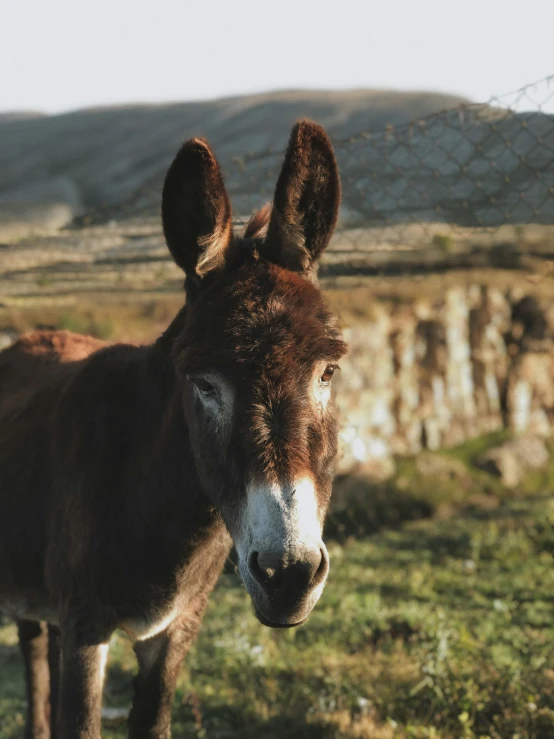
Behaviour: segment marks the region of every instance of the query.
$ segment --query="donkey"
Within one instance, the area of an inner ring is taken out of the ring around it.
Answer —
[[[195,138],[183,144],[166,174],[162,199],[162,226],[170,253],[185,275],[186,303],[161,337],[150,346],[111,345],[63,331],[42,331],[27,335],[0,354],[0,609],[16,617],[26,668],[29,704],[26,737],[100,738],[102,685],[110,635],[122,628],[133,640],[139,668],[128,728],[130,738],[169,738],[172,701],[179,667],[199,628],[209,595],[234,544],[238,554],[238,569],[259,620],[269,627],[294,627],[304,622],[320,596],[329,571],[328,553],[322,540],[322,527],[330,496],[338,431],[330,395],[331,378],[346,347],[317,286],[316,265],[332,234],[339,208],[340,182],[332,146],[321,126],[302,120],[293,128],[272,204],[253,216],[241,237],[233,233],[230,203],[216,158],[205,140]],[[58,629],[61,649],[59,689],[55,633]]]

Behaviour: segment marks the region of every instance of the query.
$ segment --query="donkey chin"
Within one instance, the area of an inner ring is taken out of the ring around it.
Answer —
[[[321,595],[329,572],[329,556],[321,537],[322,529],[312,482],[303,481],[292,489],[282,486],[258,486],[248,490],[244,524],[241,533],[235,540],[239,556],[239,572],[253,603],[256,615],[262,624],[275,628],[288,628],[300,625],[305,621]]]

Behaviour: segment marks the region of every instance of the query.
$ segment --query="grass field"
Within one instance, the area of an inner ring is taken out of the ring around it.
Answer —
[[[374,489],[369,487],[341,512],[339,485],[337,511],[329,523],[331,574],[324,595],[305,627],[289,631],[272,631],[261,626],[253,616],[248,596],[230,566],[221,579],[212,597],[201,634],[181,673],[174,708],[174,736],[186,738],[239,739],[377,739],[393,737],[490,737],[494,739],[554,738],[554,465],[528,479],[517,492],[506,491],[498,481],[470,467],[474,456],[500,439],[493,435],[440,455],[444,472],[430,476],[416,458],[401,461],[395,479]],[[24,718],[23,676],[13,624],[0,628],[0,738],[21,738]],[[134,661],[130,643],[119,634],[113,638],[104,703],[110,707],[129,707]],[[114,739],[125,736],[125,718],[104,721],[104,736]]]

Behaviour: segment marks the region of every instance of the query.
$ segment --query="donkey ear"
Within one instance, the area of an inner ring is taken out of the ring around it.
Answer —
[[[227,251],[232,241],[232,219],[230,202],[223,181],[219,165],[208,143],[204,139],[196,138],[185,143],[179,151],[168,170],[164,184],[162,198],[162,221],[165,238],[173,259],[193,281],[197,282],[209,272],[223,267]]]
[[[336,223],[341,195],[339,174],[331,142],[322,127],[308,120],[297,122],[292,131],[284,163],[276,187],[273,208],[267,234],[265,255],[269,260],[295,271],[307,271],[314,266],[329,242]]]

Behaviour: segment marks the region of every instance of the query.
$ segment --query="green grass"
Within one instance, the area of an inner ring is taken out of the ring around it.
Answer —
[[[255,621],[248,598],[236,575],[224,573],[212,597],[201,633],[181,672],[174,709],[174,736],[253,739],[319,739],[440,738],[546,739],[554,735],[554,468],[526,482],[516,493],[504,490],[499,482],[469,467],[470,460],[501,437],[491,436],[442,455],[458,473],[430,479],[418,469],[418,459],[401,461],[396,478],[380,490],[388,492],[392,509],[401,495],[405,508],[383,520],[395,528],[379,528],[386,497],[375,502],[368,488],[365,502],[374,522],[366,531],[329,540],[331,575],[323,596],[306,625],[292,631],[271,631]],[[22,735],[24,708],[22,670],[11,624],[0,632],[0,738],[13,739]],[[134,665],[130,642],[116,634],[112,645],[105,699],[106,705],[129,706]],[[114,739],[126,736],[124,722],[105,725],[104,736]],[[418,520],[408,500],[426,502],[425,517]]]
[[[438,233],[433,235],[432,240],[432,244],[438,248],[443,252],[448,253],[452,253],[455,243],[455,238],[450,234],[446,234]]]

